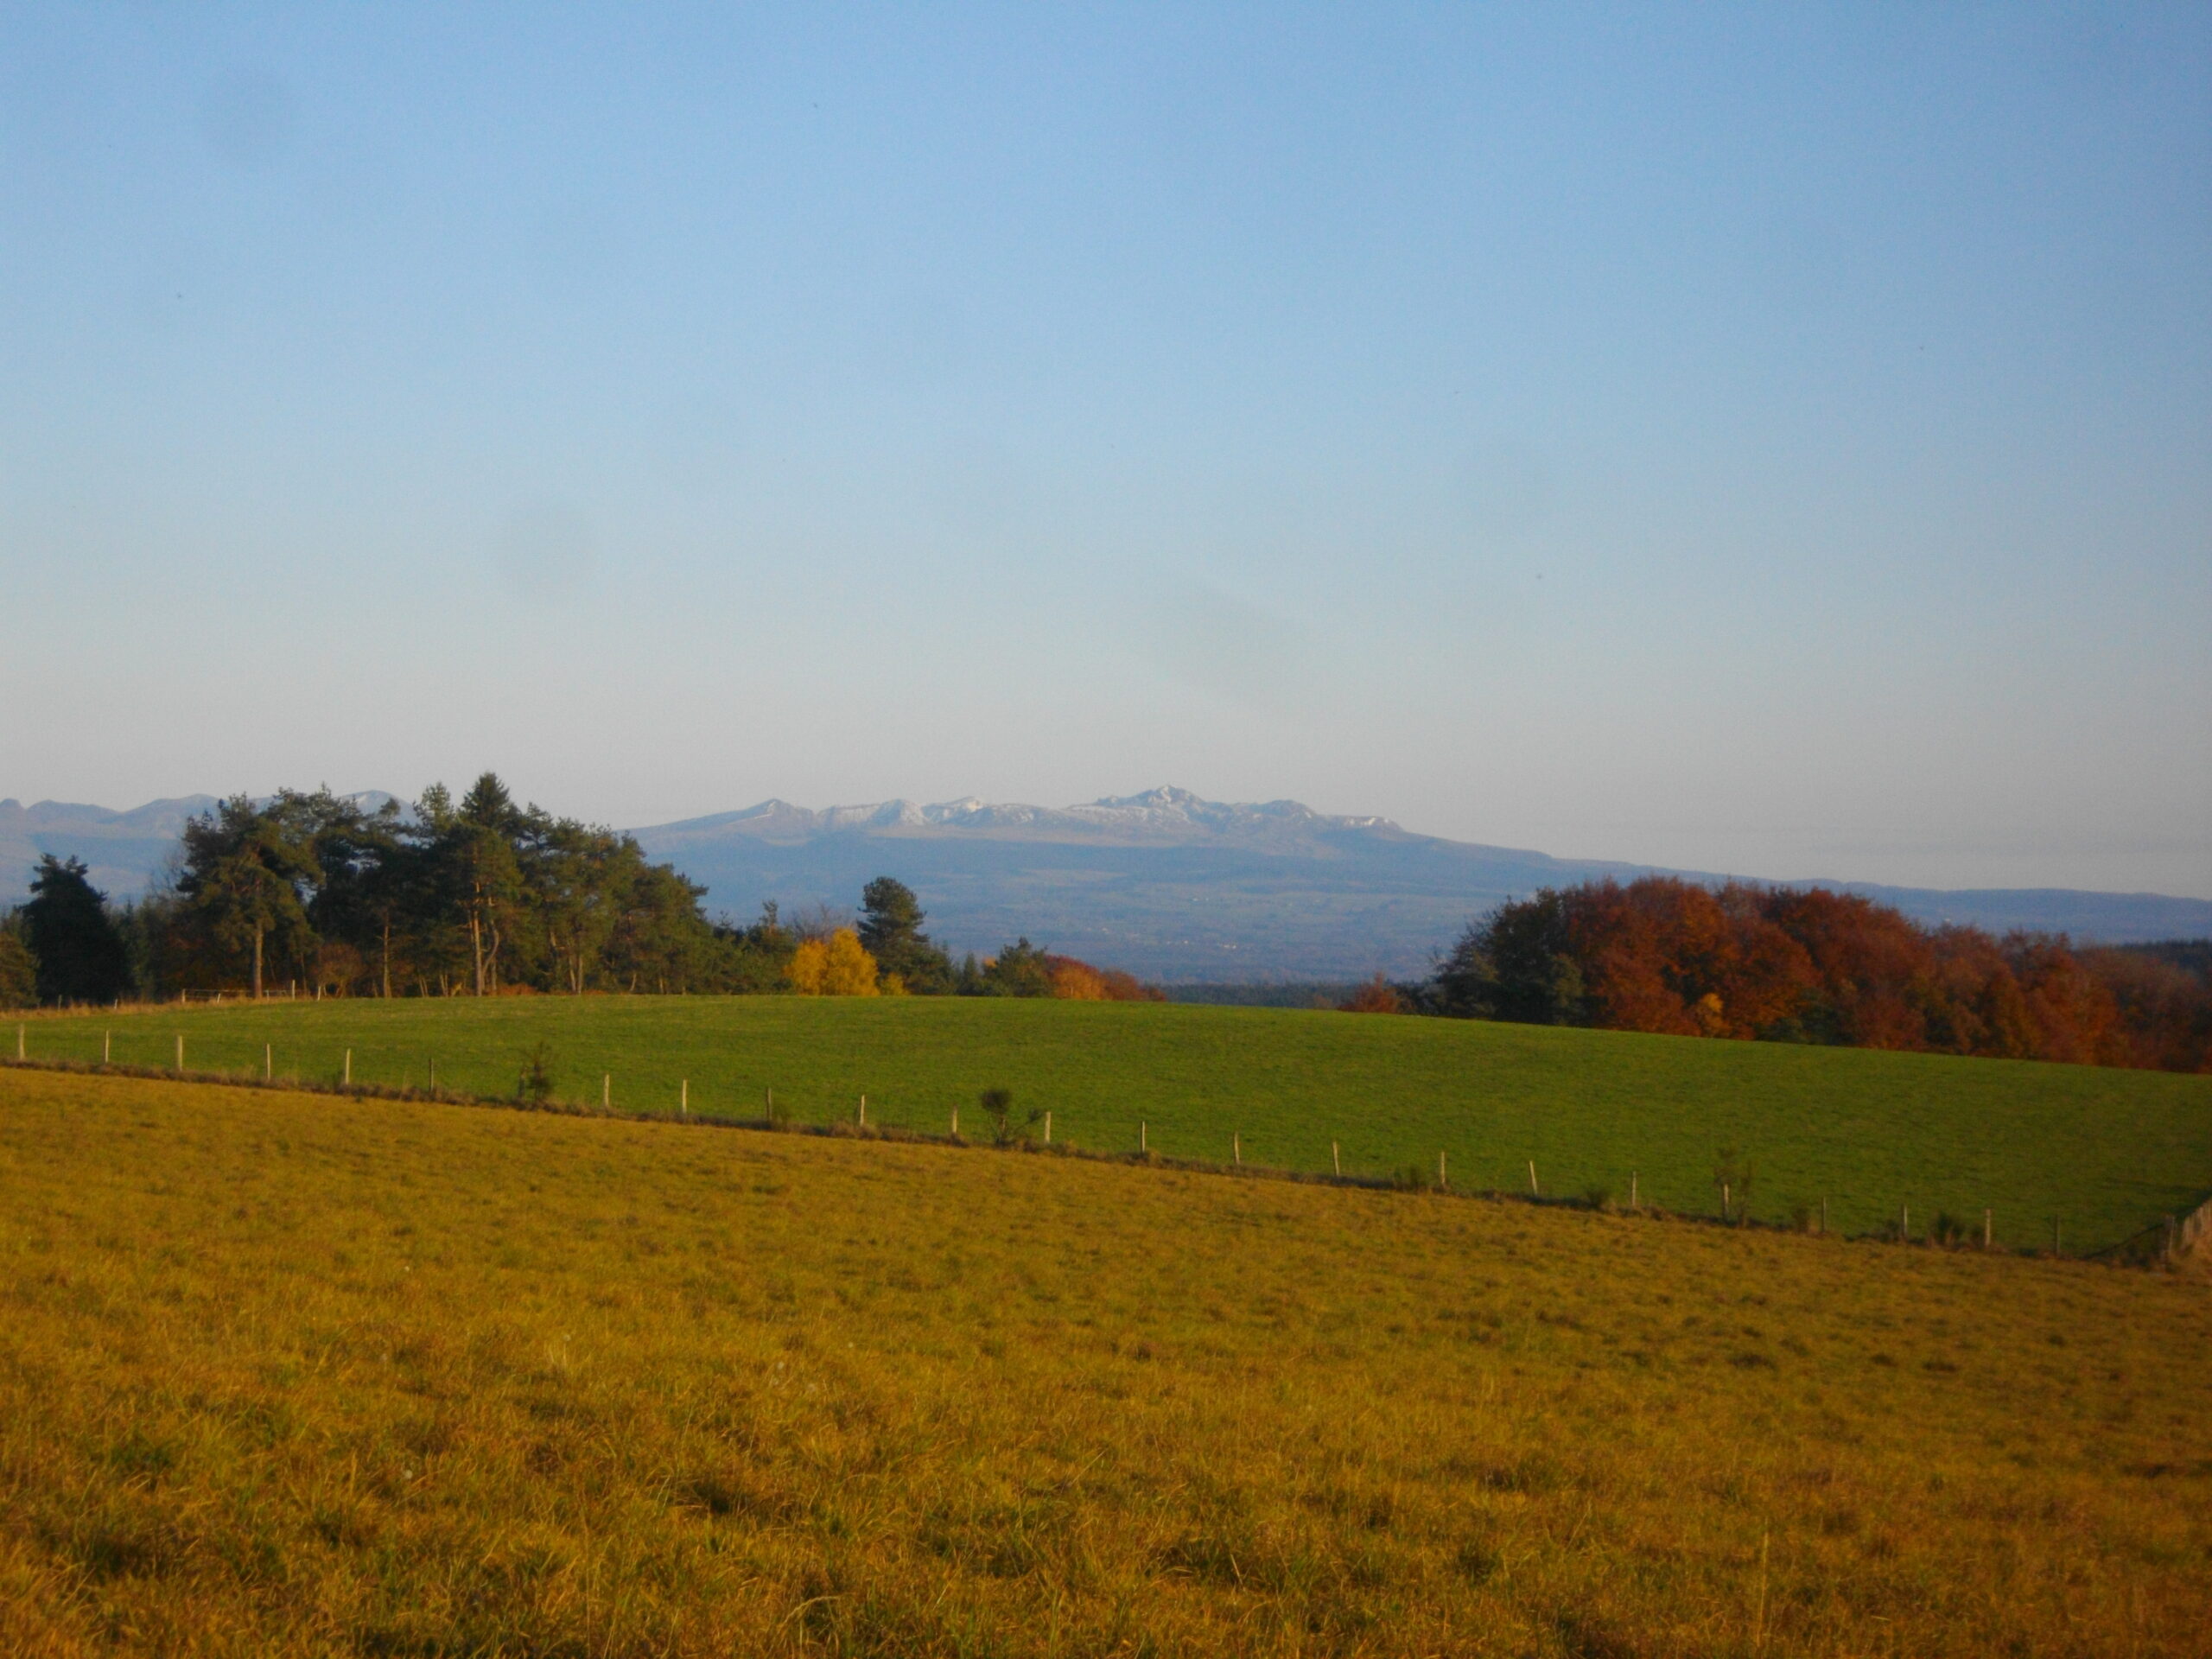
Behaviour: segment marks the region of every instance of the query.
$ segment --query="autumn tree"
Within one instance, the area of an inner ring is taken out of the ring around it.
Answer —
[[[803,939],[794,950],[786,975],[793,989],[802,995],[842,996],[874,996],[880,994],[876,962],[863,947],[855,931],[841,927],[824,938]]]
[[[2063,936],[2016,933],[1999,940],[1974,927],[1922,928],[1896,911],[1857,895],[1730,882],[1713,888],[1675,877],[1591,882],[1503,906],[1471,925],[1419,999],[1425,1008],[1447,1014],[1691,1035],[1818,1042],[1993,1057],[2196,1069],[2212,1057],[2212,985],[2197,991],[2139,956],[2075,950]]]
[[[1047,958],[1052,997],[1059,1000],[1103,1001],[1109,997],[1104,974],[1090,964],[1075,958],[1055,955]]]
[[[1400,1014],[1407,1011],[1408,1001],[1379,970],[1371,979],[1357,987],[1351,995],[1337,1005],[1338,1011],[1362,1014]]]

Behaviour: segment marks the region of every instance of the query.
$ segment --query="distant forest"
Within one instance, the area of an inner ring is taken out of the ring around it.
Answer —
[[[887,874],[866,884],[857,913],[784,917],[772,904],[749,924],[707,918],[703,888],[645,855],[632,837],[516,804],[495,774],[485,773],[458,801],[435,785],[410,809],[391,801],[372,810],[325,790],[230,799],[188,823],[165,881],[136,905],[109,906],[75,861],[42,860],[28,902],[0,921],[0,1007],[220,994],[405,997],[607,993],[987,995],[1156,1001],[1160,989],[1017,939],[990,957],[954,959],[928,936],[917,895]],[[2115,947],[2075,946],[2063,936],[1923,926],[1871,899],[1826,891],[1732,883],[1716,888],[1658,876],[1544,890],[1477,918],[1427,981],[1362,986],[1343,1008],[1751,1039],[1812,1043],[2212,1072],[2212,941]]]
[[[1826,1044],[2201,1072],[2212,1071],[2212,941],[2120,947],[2074,946],[2063,936],[2016,932],[1999,938],[1974,927],[1924,927],[1870,899],[1828,891],[1731,883],[1716,889],[1665,876],[1619,884],[1610,880],[1551,891],[1501,906],[1470,926],[1432,979],[1414,985],[1368,985],[1344,1007],[1357,1011],[1403,1012],[1676,1034]]]
[[[516,803],[495,774],[485,773],[458,801],[435,785],[410,810],[391,801],[373,811],[332,792],[284,791],[263,804],[238,796],[188,822],[166,880],[136,905],[108,906],[76,861],[41,860],[29,900],[0,925],[0,1007],[97,1002],[203,993],[397,997],[594,993],[1010,995],[1116,1001],[1158,997],[1129,976],[1043,951],[1020,938],[989,958],[955,961],[922,931],[925,917],[912,893],[891,876],[869,882],[851,922],[827,911],[787,919],[772,904],[749,925],[709,919],[700,909],[704,890],[666,865],[649,863],[633,838]]]

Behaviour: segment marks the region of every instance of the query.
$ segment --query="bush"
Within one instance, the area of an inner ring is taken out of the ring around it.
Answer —
[[[1014,1091],[1007,1087],[994,1087],[982,1091],[978,1098],[979,1108],[992,1124],[994,1144],[1005,1146],[1027,1138],[1028,1131],[1041,1119],[1040,1109],[1032,1109],[1025,1118],[1016,1118]]]
[[[518,1102],[542,1105],[553,1097],[556,1083],[552,1058],[548,1045],[542,1041],[524,1053],[515,1095]]]

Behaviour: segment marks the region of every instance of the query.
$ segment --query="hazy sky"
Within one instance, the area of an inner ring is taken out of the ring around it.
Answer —
[[[753,804],[978,796],[1058,804],[1172,781],[1224,799],[1290,798],[1465,839],[1779,876],[2212,892],[2212,9],[1997,5],[1111,7],[19,4],[0,15],[0,795],[105,802],[296,784],[414,791],[491,766],[550,807],[630,825]]]

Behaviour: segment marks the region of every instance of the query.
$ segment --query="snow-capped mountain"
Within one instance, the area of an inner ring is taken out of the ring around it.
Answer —
[[[745,810],[637,831],[663,842],[734,834],[783,842],[850,831],[888,832],[941,830],[1033,837],[1062,836],[1101,842],[1188,842],[1231,836],[1251,838],[1322,830],[1398,829],[1382,817],[1324,816],[1294,800],[1243,804],[1212,802],[1181,788],[1165,787],[1058,809],[1020,804],[989,804],[973,797],[925,805],[901,799],[810,810],[776,798]]]

